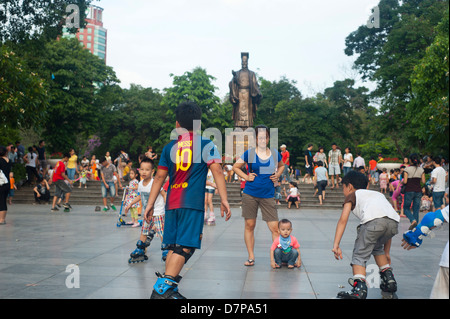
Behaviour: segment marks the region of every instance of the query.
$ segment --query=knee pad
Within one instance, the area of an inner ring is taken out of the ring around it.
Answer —
[[[194,253],[196,249],[195,248],[183,246],[175,244],[176,245],[171,245],[169,249],[173,251],[173,253],[183,256],[185,259],[185,264],[191,258]],[[183,249],[187,249],[190,251],[188,252],[187,252]]]
[[[403,237],[408,244],[418,247],[422,244],[423,238],[431,233],[432,228],[442,225],[445,220],[442,214],[441,210],[436,210],[438,211],[428,213],[424,216],[419,224],[412,230],[408,231],[403,234]]]

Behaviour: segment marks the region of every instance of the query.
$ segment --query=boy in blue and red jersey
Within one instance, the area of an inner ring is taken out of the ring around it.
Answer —
[[[227,221],[231,217],[231,213],[227,198],[226,185],[222,170],[220,154],[212,141],[194,133],[194,121],[201,121],[201,110],[194,102],[183,102],[176,108],[176,128],[178,136],[178,140],[173,140],[168,144],[163,149],[144,215],[146,220],[151,220],[153,212],[153,205],[165,179],[169,176],[169,185],[167,194],[163,246],[170,251],[166,260],[165,274],[159,277],[153,288],[151,299],[185,299],[178,291],[178,284],[181,278],[179,274],[184,265],[193,254],[196,249],[200,249],[204,222],[204,203],[206,180],[208,168],[212,170],[221,199],[221,216]]]

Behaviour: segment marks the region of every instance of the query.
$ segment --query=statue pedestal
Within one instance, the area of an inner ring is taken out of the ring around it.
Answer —
[[[241,157],[244,152],[251,148],[256,148],[255,136],[255,132],[253,128],[248,129],[244,131],[238,128],[231,131],[226,131],[225,142],[225,163],[234,163],[236,159]]]

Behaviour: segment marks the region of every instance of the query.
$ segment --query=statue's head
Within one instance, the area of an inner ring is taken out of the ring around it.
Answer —
[[[242,52],[241,54],[242,68],[244,69],[248,68],[248,63],[249,53]]]

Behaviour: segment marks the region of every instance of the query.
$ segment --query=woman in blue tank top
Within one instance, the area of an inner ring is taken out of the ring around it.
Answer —
[[[278,237],[278,216],[274,198],[275,192],[275,187],[284,169],[284,165],[281,160],[281,156],[278,151],[268,147],[269,137],[269,129],[263,125],[255,126],[256,136],[256,147],[248,150],[239,158],[233,166],[233,171],[246,181],[242,197],[242,215],[245,220],[244,240],[248,251],[248,260],[245,262],[244,266],[253,266],[255,261],[254,250],[254,232],[258,208],[261,208],[262,218],[267,224],[272,234],[273,239]],[[246,165],[248,166],[247,174],[243,172],[242,167]]]

